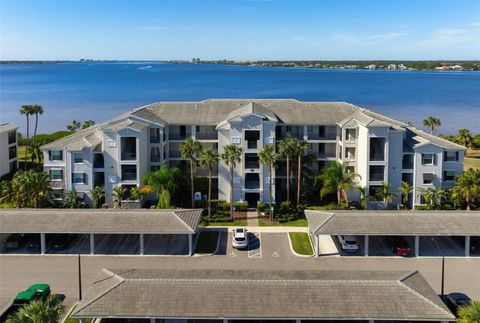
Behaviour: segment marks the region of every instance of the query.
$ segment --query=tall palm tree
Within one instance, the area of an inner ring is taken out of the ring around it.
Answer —
[[[368,204],[369,200],[370,200],[368,195],[367,188],[365,187],[358,187],[358,188],[360,195],[360,205],[364,210],[368,210]]]
[[[480,322],[480,301],[471,301],[469,305],[467,305],[459,307],[458,312],[456,313],[458,316],[458,322],[461,323],[467,323]]]
[[[309,146],[309,145],[306,141],[300,140],[295,140],[294,149],[295,154],[297,157],[297,201],[296,199],[297,205],[300,204],[301,186],[302,171],[302,167],[304,155]]]
[[[383,200],[384,206],[388,209],[389,204],[393,202],[393,198],[397,195],[391,192],[391,183],[381,182],[381,187],[377,189],[376,194],[378,198]]]
[[[354,172],[350,172],[347,170],[347,166],[336,161],[332,161],[328,167],[323,169],[321,173],[315,179],[321,181],[323,185],[320,191],[321,199],[327,194],[336,192],[337,196],[337,207],[341,209],[341,203],[342,197],[345,202],[348,206],[348,197],[346,193],[346,189],[351,189],[355,178],[360,176]]]
[[[91,120],[88,120],[84,121],[81,127],[83,129],[85,129],[89,127],[94,125],[95,123],[95,121]]]
[[[22,306],[15,312],[7,318],[6,323],[55,323],[59,322],[64,312],[64,306],[61,301],[59,297],[55,295],[51,295],[45,300],[36,300]]]
[[[471,133],[468,129],[459,129],[456,138],[456,142],[461,145],[465,147],[472,148],[473,144],[473,137]]]
[[[442,207],[443,203],[447,197],[447,195],[446,191],[440,188],[435,188],[429,187],[431,188],[420,188],[418,189],[426,204],[428,209],[441,209]]]
[[[471,210],[471,205],[476,201],[480,200],[480,169],[470,169],[457,178],[454,186],[451,190],[451,195],[454,200],[458,201],[462,201],[466,202],[467,206],[467,210]]]
[[[234,170],[237,164],[241,161],[242,149],[241,147],[234,144],[231,144],[224,146],[224,151],[221,155],[221,158],[230,169],[230,215],[233,220],[233,193],[234,185],[233,180],[234,174]]]
[[[270,220],[273,221],[273,214],[272,210],[273,202],[273,169],[275,165],[279,158],[279,156],[275,150],[275,145],[271,144],[267,144],[259,153],[259,157],[260,163],[268,167],[269,171],[269,208]]]
[[[79,128],[80,130],[81,123],[78,121],[74,120],[70,123],[72,124],[67,125],[67,131],[68,129],[71,133],[75,133]]]
[[[39,208],[41,201],[47,197],[51,190],[50,181],[50,177],[48,173],[44,172],[35,172],[31,171],[27,173],[26,184],[28,188],[31,202],[33,208]]]
[[[176,184],[176,179],[178,178],[180,171],[177,167],[168,168],[165,164],[160,169],[154,172],[150,172],[144,176],[143,181],[146,185],[150,186],[156,193],[158,201],[160,201],[162,194],[166,195],[165,191],[175,190]]]
[[[43,114],[44,111],[42,106],[40,105],[32,105],[31,108],[31,113],[35,115],[35,125],[34,130],[33,139],[35,142],[35,137],[37,133],[39,115]]]
[[[289,203],[290,199],[290,186],[291,182],[290,175],[290,160],[293,155],[294,155],[295,151],[295,139],[289,134],[291,133],[287,133],[286,137],[280,142],[278,147],[279,151],[280,154],[286,158],[286,162],[287,182],[287,203]]]
[[[20,109],[20,114],[26,116],[27,124],[26,135],[26,139],[24,163],[24,168],[26,171],[27,167],[27,156],[29,145],[29,118],[33,113],[32,105],[23,105]]]
[[[430,116],[423,120],[423,125],[429,129],[432,135],[437,130],[440,125],[441,127],[441,120],[438,118],[431,116]]]
[[[211,197],[212,177],[212,172],[213,168],[217,165],[219,161],[219,157],[218,152],[213,149],[209,148],[202,151],[201,156],[200,165],[205,168],[208,169],[208,217],[210,220],[211,214]]]
[[[191,192],[191,207],[195,209],[194,196],[194,175],[197,155],[201,153],[202,147],[200,143],[191,137],[187,137],[184,142],[180,144],[180,149],[181,155],[183,159],[190,159],[190,170]]]
[[[402,181],[400,186],[399,189],[401,193],[402,197],[402,202],[405,207],[408,208],[409,196],[409,195],[412,191],[414,187],[407,182],[406,181]]]
[[[93,190],[90,190],[92,196],[93,204],[93,208],[100,208],[102,200],[103,199],[105,195],[104,186],[100,185],[96,185]]]

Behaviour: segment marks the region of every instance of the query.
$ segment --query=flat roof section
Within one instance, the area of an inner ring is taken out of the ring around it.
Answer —
[[[137,269],[121,270],[113,270],[103,269],[99,274],[76,309],[73,317],[80,318],[168,318],[201,319],[337,319],[419,320],[450,321],[455,319],[420,273],[400,271],[278,271],[256,270],[141,270]]]
[[[137,209],[0,209],[0,233],[84,233],[107,234],[121,233],[130,234],[195,234],[201,219],[202,209],[173,210]]]
[[[444,236],[480,236],[480,212],[466,211],[349,211],[321,211],[305,210],[305,214],[308,221],[310,234],[323,235],[335,235],[339,234],[362,235],[412,235],[435,236],[439,235]]]

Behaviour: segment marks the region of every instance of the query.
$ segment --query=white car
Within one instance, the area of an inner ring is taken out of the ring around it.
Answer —
[[[248,241],[247,230],[244,228],[235,228],[233,229],[232,240],[232,246],[235,248],[247,248],[248,246]]]
[[[338,235],[337,237],[341,245],[343,250],[347,252],[356,252],[360,249],[359,248],[358,242],[355,236],[345,235]]]

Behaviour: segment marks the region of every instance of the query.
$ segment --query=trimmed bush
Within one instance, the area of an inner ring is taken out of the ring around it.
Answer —
[[[236,211],[240,211],[240,212],[249,210],[248,209],[248,202],[244,201],[240,202],[235,202],[233,205]]]

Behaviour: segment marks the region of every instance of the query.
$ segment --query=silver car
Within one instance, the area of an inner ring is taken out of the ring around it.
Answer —
[[[239,249],[242,248],[247,248],[248,246],[248,241],[247,230],[244,228],[234,228],[232,234],[232,246]]]
[[[343,250],[347,252],[356,252],[360,249],[359,248],[358,242],[355,236],[345,235],[337,235],[338,239],[342,247],[342,251]]]

